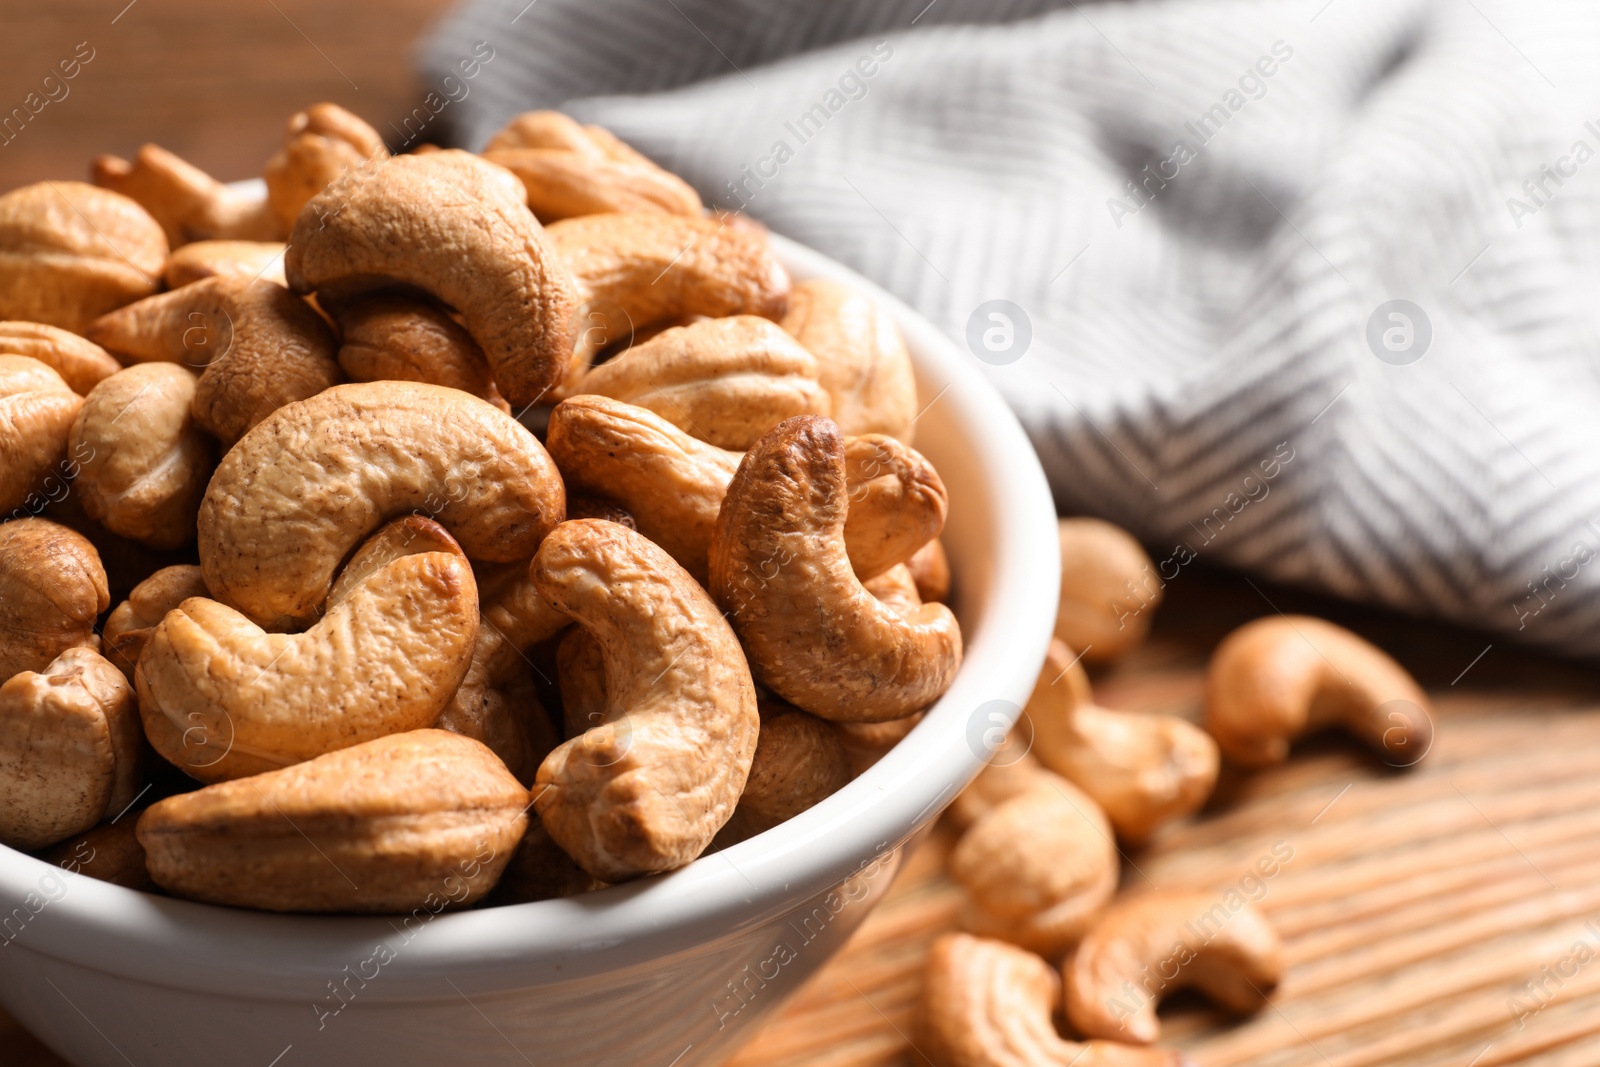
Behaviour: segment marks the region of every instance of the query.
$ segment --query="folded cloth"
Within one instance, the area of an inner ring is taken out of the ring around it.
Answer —
[[[1063,512],[1100,514],[1131,529],[1152,547],[1163,582],[1180,582],[1193,559],[1230,564],[1246,573],[1479,627],[1571,654],[1600,654],[1600,63],[1600,6],[1577,2],[1333,0],[1111,4],[942,0],[784,4],[761,0],[467,0],[425,45],[423,67],[437,84],[476,48],[493,54],[446,110],[458,142],[476,148],[515,111],[552,106],[604,125],[694,184],[711,204],[741,208],[885,285],[970,350],[1028,427]]]

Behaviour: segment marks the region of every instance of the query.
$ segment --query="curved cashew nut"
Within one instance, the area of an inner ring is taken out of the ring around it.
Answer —
[[[1033,731],[1033,752],[1043,764],[1076,784],[1104,808],[1119,836],[1131,844],[1143,844],[1162,823],[1196,812],[1210,796],[1220,770],[1217,744],[1202,730],[1179,717],[1108,710],[1093,705],[1088,678],[1076,655],[1058,639],[1053,639],[1025,712]]]
[[[923,1048],[937,1067],[1189,1067],[1190,1061],[1178,1052],[1129,1046],[1106,1041],[1069,1042],[1055,1032],[1051,1016],[1059,996],[1060,980],[1052,968],[1034,954],[1001,942],[962,934],[945,934],[935,942],[928,957],[919,1014]]]
[[[479,588],[480,608],[485,624],[503,636],[510,647],[523,651],[536,644],[554,637],[570,626],[572,620],[546,603],[539,594],[530,575],[530,558],[499,564],[474,563]]]
[[[903,717],[934,702],[950,684],[961,659],[961,634],[954,616],[944,605],[925,605],[904,616],[878,601],[855,577],[843,538],[848,503],[843,440],[831,419],[809,416],[786,420],[748,451],[729,487],[713,535],[709,558],[710,589],[730,615],[761,684],[801,709],[835,721],[878,721]]]
[[[72,530],[48,520],[30,517],[0,523],[0,681],[26,671],[43,671],[68,648],[95,643],[94,627],[98,616],[110,606],[107,578],[97,550],[86,538]]]
[[[1235,908],[1216,895],[1201,892],[1157,891],[1118,902],[1092,927],[1064,967],[1066,1012],[1072,1025],[1087,1036],[1148,1044],[1158,1039],[1160,1026],[1155,1010],[1160,997],[1174,988],[1197,988],[1227,1010],[1242,1014],[1258,1011],[1283,976],[1282,946],[1277,934],[1260,912],[1244,900]]]
[[[470,905],[492,889],[526,829],[528,794],[484,745],[441,730],[418,730],[371,741],[283,769],[174,796],[152,805],[139,819],[137,830],[153,880],[176,896],[213,903],[281,911],[394,913]]]
[[[177,289],[214,276],[241,277],[252,280],[263,280],[287,287],[282,261],[286,251],[286,244],[273,241],[224,240],[203,240],[184,245],[174,250],[166,265],[165,278],[168,289]]]
[[[515,173],[526,189],[528,207],[540,221],[547,224],[565,218],[610,212],[655,212],[698,217],[704,208],[697,193],[682,179],[651,162],[647,165],[590,156],[562,149],[540,148],[503,148],[484,151],[484,158]]]
[[[0,512],[9,512],[24,504],[65,460],[71,427],[84,402],[53,369],[38,360],[24,356],[0,355],[0,463]]]
[[[389,557],[390,545],[380,545],[374,559],[355,562],[359,578],[329,599],[326,613],[315,626],[301,634],[266,633],[235,609],[205,598],[191,598],[169,613],[148,638],[136,675],[141,714],[152,745],[169,761],[200,781],[223,781],[288,765],[390,734],[431,726],[448,704],[468,671],[478,631],[478,600],[469,564],[457,547]]]
[[[849,783],[854,776],[848,750],[833,724],[777,702],[759,701],[760,730],[750,772],[733,816],[716,837],[718,847],[727,847],[760,834],[813,807]]]
[[[282,233],[290,233],[307,203],[348,170],[389,158],[387,147],[373,128],[351,112],[331,103],[318,103],[290,117],[285,131],[283,148],[268,161],[264,170],[268,204]]]
[[[585,127],[564,113],[553,110],[534,110],[517,114],[489,139],[485,147],[485,152],[509,149],[526,149],[530,148],[560,150],[596,159],[607,158],[606,153],[587,131],[599,127]]]
[[[313,396],[341,380],[331,331],[311,307],[276,284],[219,275],[143,300],[99,318],[88,326],[87,336],[126,362],[167,362],[202,368],[192,408],[197,423],[229,447],[253,426],[284,405]]]
[[[564,489],[551,461],[532,434],[495,407],[458,391],[422,383],[380,382],[338,386],[270,415],[224,456],[207,490],[198,518],[200,560],[207,583],[216,597],[270,628],[314,618],[345,555],[387,518],[411,512],[426,512],[446,527],[470,557],[494,563],[526,559],[564,514]],[[306,485],[340,484],[338,495],[306,495]]]
[[[91,165],[94,184],[137,200],[161,226],[173,249],[191,242],[224,239],[272,241],[288,231],[272,214],[265,199],[258,194],[252,196],[225,185],[173,153],[153,144],[142,145],[132,162],[108,154],[97,157]]]
[[[1408,766],[1420,760],[1431,744],[1433,733],[1430,702],[1413,678],[1386,653],[1349,631],[1324,620],[1303,616],[1277,616],[1256,620],[1231,633],[1213,655],[1206,679],[1206,727],[1228,758],[1247,767],[1264,766],[1286,760],[1291,741],[1310,731],[1333,724],[1344,727],[1395,765]]]
[[[771,251],[763,235],[708,218],[652,213],[610,213],[566,219],[551,224],[545,231],[580,288],[585,306],[619,306],[634,328],[694,314],[715,318],[749,314],[777,320],[787,307],[789,276]]]
[[[150,636],[167,614],[192,597],[210,597],[198,565],[179,564],[160,569],[132,588],[127,599],[113,609],[102,631],[103,651],[107,659],[121,670],[130,683],[134,682],[137,663]]]
[[[599,494],[622,505],[633,517],[640,532],[664,548],[703,585],[712,531],[741,456],[698,440],[647,409],[596,395],[581,395],[565,400],[551,412],[546,445],[571,489]],[[921,455],[891,439],[872,436],[844,441],[849,500],[844,533],[847,550],[858,575],[870,577],[907,558],[923,540],[943,526],[948,498],[936,473]]]
[[[52,181],[26,186],[0,196],[0,319],[38,322],[79,333],[97,316],[157,292],[169,248],[161,226],[134,200],[85,183]]]
[[[951,592],[951,573],[948,559],[941,541],[936,537],[917,550],[907,562],[920,597],[925,602],[947,602]]]
[[[1109,821],[1094,800],[1059,776],[1040,770],[1021,793],[1002,802],[976,820],[962,836],[948,860],[949,875],[969,893],[963,921],[971,932],[1010,941],[1048,958],[1058,958],[1078,940],[1115,893],[1121,867]]]
[[[27,356],[42,362],[58,373],[72,391],[83,397],[101,381],[122,369],[121,364],[101,347],[74,333],[41,323],[18,321],[0,321],[0,355]]]
[[[606,721],[557,747],[540,766],[535,788],[537,812],[552,837],[592,875],[610,883],[683,866],[701,853],[734,810],[754,756],[759,725],[754,687],[737,639],[709,597],[665,552],[638,534],[616,524],[587,519],[563,523],[542,543],[530,570],[541,597],[594,634],[603,654],[608,707]]]
[[[436,306],[421,300],[390,294],[380,294],[351,302],[335,311],[344,337],[337,356],[339,364],[352,381],[402,380],[427,382],[456,389],[481,398],[508,412],[510,407],[498,393],[486,357],[467,331]]]
[[[41,672],[23,671],[0,685],[0,843],[24,850],[38,849],[88,829],[132,803],[139,789],[142,744],[131,688],[119,671],[90,647],[74,647],[62,653]]]
[[[521,183],[504,169],[461,151],[447,150],[428,154],[396,157],[375,168],[351,171],[308,202],[291,236],[285,271],[294,292],[317,293],[321,306],[331,309],[376,289],[419,288],[460,313],[466,329],[487,356],[499,389],[514,406],[530,405],[563,378],[570,357],[572,316],[577,303],[573,281],[523,201]],[[394,254],[400,244],[408,250],[402,257]]]
[[[671,328],[586,372],[576,386],[580,392],[609,396],[653,411],[681,429],[717,447],[743,451],[785,418],[805,414],[828,415],[831,404],[817,380],[817,360],[776,324],[754,315],[699,320],[691,325]]]
[[[910,357],[898,327],[871,297],[829,279],[815,279],[797,283],[791,291],[788,311],[781,326],[817,357],[819,382],[832,398],[832,415],[846,435],[885,434],[910,444],[917,411],[917,392]]]
[[[1054,635],[1090,662],[1112,662],[1144,641],[1162,596],[1163,587],[1143,546],[1126,531],[1103,520],[1084,517],[1058,520],[1058,529],[1062,569],[1059,605]]]
[[[197,387],[197,378],[181,366],[165,363],[134,365],[103,381],[90,392],[71,427],[68,449],[81,465],[76,482],[85,512],[112,532],[159,549],[174,549],[193,539],[198,508],[216,461],[216,444],[195,423],[190,412]]]

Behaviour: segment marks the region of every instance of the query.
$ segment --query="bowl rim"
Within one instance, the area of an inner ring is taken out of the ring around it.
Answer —
[[[13,900],[44,899],[16,935],[0,929],[0,939],[43,954],[135,980],[205,992],[238,992],[261,1000],[321,996],[323,983],[386,943],[395,957],[368,996],[375,1001],[437,996],[446,975],[467,991],[563,982],[650,963],[759,925],[859,874],[894,873],[893,850],[933,818],[980,769],[984,750],[972,727],[979,708],[1012,722],[1031,691],[1050,637],[1060,578],[1054,507],[1042,467],[1014,414],[975,364],[937,327],[876,285],[828,257],[774,233],[773,249],[795,279],[830,278],[871,294],[897,320],[912,354],[923,410],[942,400],[959,409],[958,423],[984,428],[965,442],[984,474],[986,504],[1004,510],[994,524],[993,576],[976,635],[952,686],[905,739],[837,794],[764,834],[700,859],[676,872],[577,897],[400,920],[384,917],[278,915],[174,900],[63,872],[26,854],[0,846],[0,921]],[[56,899],[41,888],[51,876],[68,888]]]

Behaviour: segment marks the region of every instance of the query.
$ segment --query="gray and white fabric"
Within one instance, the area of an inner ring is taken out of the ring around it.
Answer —
[[[885,285],[970,348],[1028,427],[1064,512],[1100,514],[1137,532],[1174,583],[1191,559],[1492,630],[1567,653],[1600,654],[1600,84],[1600,6],[1578,2],[1367,0],[1131,3],[823,0],[802,5],[753,0],[470,0],[439,26],[422,59],[436,85],[483,41],[494,53],[444,111],[459,143],[476,148],[513,112],[552,105],[608,127],[693,183],[710,203],[739,207]]]

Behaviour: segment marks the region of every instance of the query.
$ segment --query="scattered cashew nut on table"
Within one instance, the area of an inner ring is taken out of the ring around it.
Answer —
[[[1147,554],[1131,533],[1095,517],[1065,518],[1058,521],[1058,536],[1061,558],[1061,585],[1055,636],[1091,663],[1109,663],[1125,655],[1145,639],[1162,596],[1162,585]]]

